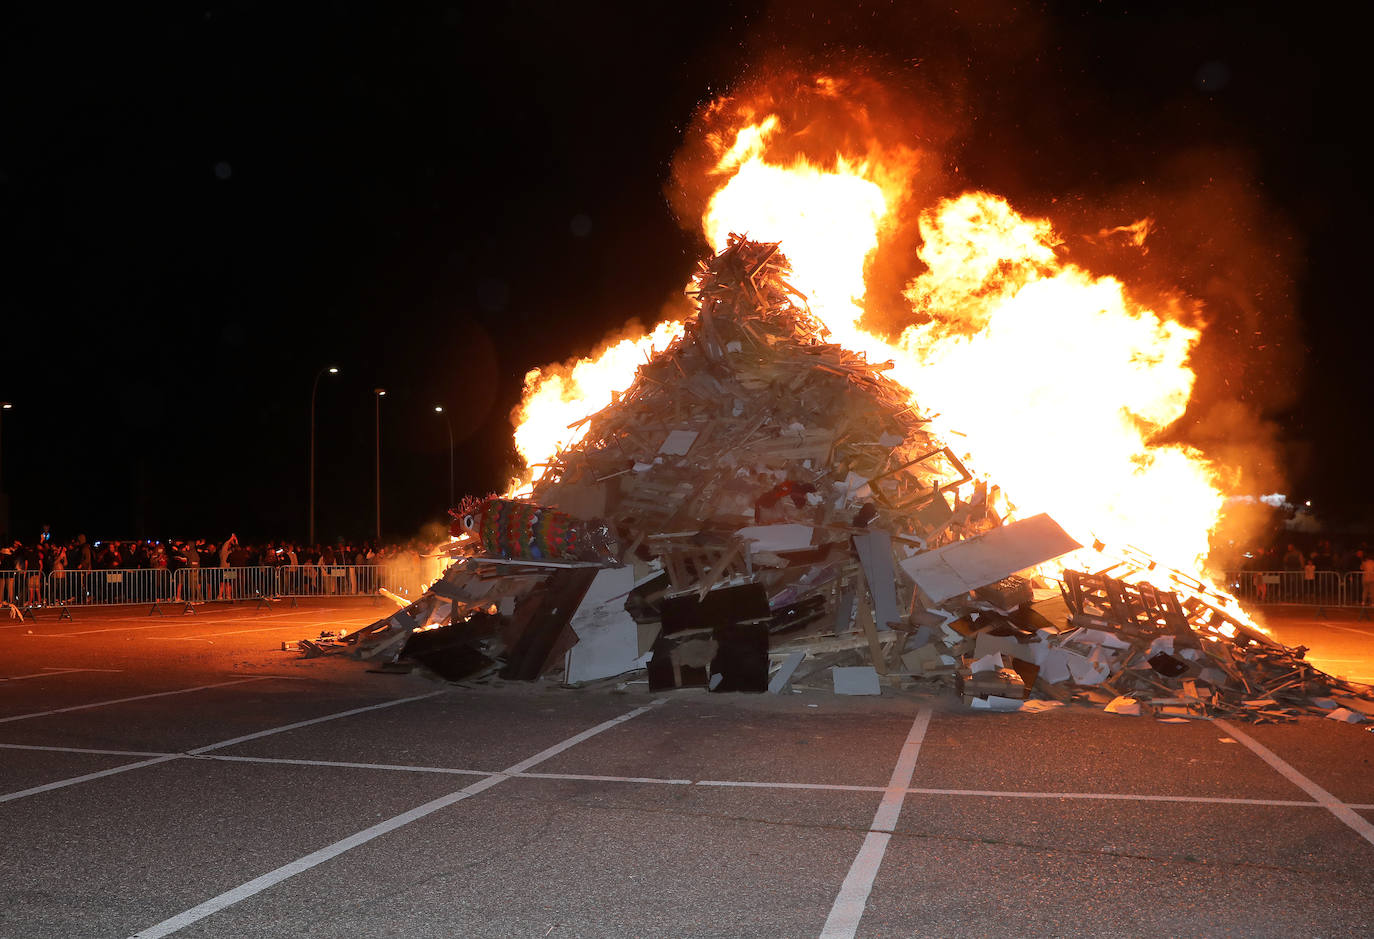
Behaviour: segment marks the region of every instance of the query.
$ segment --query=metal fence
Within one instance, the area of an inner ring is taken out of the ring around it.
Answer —
[[[19,571],[0,572],[0,599],[21,607],[62,606],[155,605],[159,603],[190,603],[288,598],[376,596],[381,588],[403,597],[418,597],[424,588],[408,570],[396,565],[288,565],[245,567],[189,567],[174,571],[163,569],[132,569],[68,570],[43,573]]]
[[[1315,571],[1309,577],[1304,571],[1234,571],[1225,573],[1226,583],[1230,591],[1244,602],[1262,605],[1296,604],[1323,607],[1354,607],[1369,606],[1374,600],[1374,577],[1367,584],[1361,572]]]
[[[176,570],[154,569],[71,570],[43,574],[20,571],[0,571],[0,599],[21,607],[90,605],[95,606],[271,599],[375,596],[383,589],[404,598],[417,598],[425,588],[416,569],[394,564],[374,565],[299,565],[244,567],[193,567]],[[1224,574],[1227,588],[1243,602],[1260,605],[1310,605],[1320,607],[1374,607],[1374,578],[1367,584],[1361,572],[1316,571],[1309,577],[1302,571],[1231,571]]]

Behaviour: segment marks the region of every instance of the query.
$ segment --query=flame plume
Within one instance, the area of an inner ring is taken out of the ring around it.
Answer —
[[[1182,570],[1201,572],[1223,500],[1216,468],[1196,449],[1152,442],[1185,412],[1196,378],[1188,363],[1201,332],[1133,301],[1123,283],[1072,264],[1048,220],[1026,217],[996,194],[972,191],[938,201],[919,216],[921,273],[908,283],[909,325],[896,336],[881,336],[864,329],[865,268],[908,199],[916,167],[912,151],[875,145],[814,160],[800,154],[782,118],[743,107],[733,134],[712,134],[716,160],[702,226],[707,242],[719,252],[732,231],[757,241],[780,242],[793,267],[792,281],[835,341],[874,360],[895,363],[889,375],[912,391],[912,403],[930,418],[933,431],[967,455],[970,469],[1001,486],[1018,516],[1047,511],[1081,542],[1131,546]],[[531,371],[516,433],[517,448],[530,465],[543,462],[580,436],[578,421],[606,405],[632,382],[638,363],[682,333],[682,323],[669,321],[638,341],[625,340],[560,372]],[[1142,245],[1150,225],[1144,220],[1122,228]]]

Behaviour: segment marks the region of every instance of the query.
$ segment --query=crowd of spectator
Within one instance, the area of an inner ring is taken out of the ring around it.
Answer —
[[[1301,546],[1296,542],[1281,543],[1245,552],[1240,566],[1242,594],[1263,602],[1313,602],[1332,599],[1369,606],[1374,604],[1374,555],[1366,542],[1337,547],[1328,539]]]
[[[306,545],[289,540],[248,543],[231,534],[226,540],[88,540],[84,533],[64,542],[53,538],[47,528],[35,540],[6,539],[0,549],[0,601],[25,606],[49,603],[78,603],[91,601],[90,591],[82,587],[91,580],[79,572],[152,571],[145,577],[155,598],[192,602],[210,599],[235,599],[235,578],[221,573],[229,569],[266,569],[274,592],[332,593],[359,592],[358,567],[381,568],[388,576],[365,578],[366,584],[386,582],[408,594],[418,586],[429,566],[424,563],[424,551],[418,542],[382,545],[366,541]],[[118,578],[106,577],[101,583],[119,582]]]

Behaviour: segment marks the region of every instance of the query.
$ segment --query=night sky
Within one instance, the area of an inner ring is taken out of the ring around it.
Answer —
[[[908,127],[938,145],[942,186],[988,188],[1074,234],[1151,215],[1158,222],[1146,260],[1118,274],[1145,293],[1171,285],[1204,303],[1216,332],[1199,353],[1199,399],[1176,434],[1245,464],[1245,486],[1313,499],[1339,525],[1370,519],[1368,383],[1374,335],[1368,316],[1369,189],[1357,140],[1369,106],[1363,37],[1320,7],[1123,4],[738,4],[327,5],[309,12],[265,4],[92,14],[50,5],[4,14],[0,213],[4,220],[0,400],[6,400],[0,458],[13,534],[29,540],[45,522],[61,537],[305,537],[311,380],[327,364],[317,397],[317,528],[321,539],[372,534],[375,386],[389,390],[381,402],[382,524],[387,537],[410,537],[443,515],[449,484],[449,437],[435,404],[451,412],[457,493],[501,489],[515,458],[508,421],[526,369],[590,351],[603,336],[674,303],[705,243],[674,215],[673,162],[698,108],[717,95],[781,72],[862,72],[913,103]]]

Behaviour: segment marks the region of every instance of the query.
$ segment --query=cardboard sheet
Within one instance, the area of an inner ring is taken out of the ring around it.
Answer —
[[[833,686],[834,694],[859,695],[881,695],[881,689],[877,672],[872,666],[849,667],[832,667]]]
[[[668,435],[658,452],[667,455],[686,455],[699,435],[699,431],[687,430],[673,430]]]
[[[900,565],[933,603],[941,603],[961,594],[998,581],[1010,575],[1061,556],[1081,546],[1045,513],[992,530],[977,538],[959,542],[903,560]]]
[[[770,681],[768,687],[769,692],[775,694],[781,694],[786,688],[792,676],[805,657],[805,652],[795,652],[788,655]]]
[[[811,547],[813,532],[812,526],[797,524],[776,524],[745,527],[738,531],[738,536],[753,543],[750,549],[755,552],[800,550]]]
[[[569,624],[578,638],[578,643],[568,652],[567,681],[573,683],[611,677],[644,666],[650,656],[640,654],[639,626],[625,610],[625,599],[634,585],[634,572],[632,567],[599,570]]]
[[[967,703],[974,709],[979,709],[999,711],[1016,711],[1023,710],[1026,702],[1020,699],[1016,699],[994,695],[989,695],[985,698],[975,697]]]

